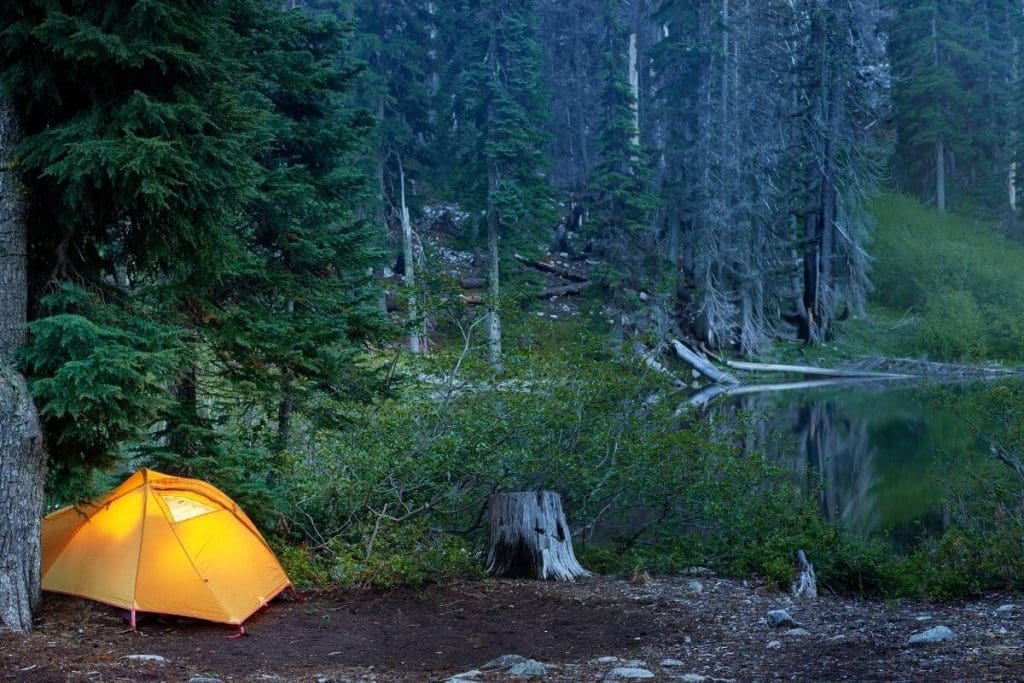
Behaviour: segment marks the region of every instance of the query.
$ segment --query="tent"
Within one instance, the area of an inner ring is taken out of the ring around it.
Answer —
[[[130,611],[134,629],[136,611],[176,615],[238,625],[291,584],[289,579],[254,524],[228,496],[206,482],[171,476],[143,468],[98,501],[81,506],[64,508],[47,516],[42,523],[42,589],[91,599]]]

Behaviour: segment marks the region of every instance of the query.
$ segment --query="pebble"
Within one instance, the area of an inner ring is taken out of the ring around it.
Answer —
[[[656,677],[652,672],[644,668],[628,667],[616,667],[607,673],[605,677],[605,681],[630,680],[650,679]]]
[[[782,645],[781,641],[773,640],[767,643],[767,649],[772,650],[781,649]]]
[[[768,625],[773,628],[793,628],[797,627],[797,624],[790,614],[785,610],[772,610],[767,613]]]
[[[468,671],[457,674],[446,680],[446,683],[464,683],[465,681],[474,679],[482,675],[481,671],[477,669]]]
[[[146,662],[162,664],[166,664],[169,660],[162,656],[154,654],[133,654],[122,657],[123,659],[140,662]]]
[[[221,679],[214,677],[200,675],[196,674],[198,675],[194,675],[188,679],[188,683],[222,683]]]
[[[786,631],[785,631],[783,635],[796,637],[809,636],[810,632],[803,628],[792,628]]]
[[[930,629],[913,634],[908,640],[908,645],[917,645],[936,644],[953,639],[955,635],[953,631],[947,627],[941,625]]]
[[[684,666],[684,662],[680,660],[668,658],[669,659],[663,659],[659,664],[659,666],[669,668],[680,667]]]
[[[701,594],[703,591],[703,585],[700,581],[693,579],[686,582],[686,589],[689,593],[694,594]]]
[[[685,683],[703,683],[706,681],[710,680],[709,677],[700,674],[694,673],[687,673],[679,679]]]
[[[594,660],[595,663],[602,664],[615,664],[620,662],[623,660],[619,657],[613,656],[603,656]]]
[[[1015,608],[1015,604],[1008,604],[1010,603],[999,606],[995,611],[995,614],[1000,615],[1008,615],[1013,613]]]

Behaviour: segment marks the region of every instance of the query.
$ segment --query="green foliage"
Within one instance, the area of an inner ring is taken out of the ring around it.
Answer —
[[[948,360],[989,357],[1010,361],[1024,359],[1024,337],[1020,333],[1024,323],[1024,275],[1019,266],[1024,256],[1024,248],[999,234],[991,224],[972,220],[958,214],[942,214],[924,207],[906,196],[888,195],[876,200],[871,207],[878,221],[874,242],[873,301],[889,310],[893,331],[882,332],[875,344],[893,343],[893,352],[915,354],[924,351],[936,359]],[[899,323],[899,316],[905,313],[920,320],[909,325]]]

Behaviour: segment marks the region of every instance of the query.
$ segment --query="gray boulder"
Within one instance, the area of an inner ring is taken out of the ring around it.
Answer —
[[[790,629],[795,628],[799,625],[786,610],[772,610],[767,613],[767,618],[769,626],[773,628],[786,628]]]
[[[921,645],[938,644],[952,639],[956,636],[953,631],[947,627],[940,625],[927,630],[916,633],[910,636],[908,640],[908,645]]]

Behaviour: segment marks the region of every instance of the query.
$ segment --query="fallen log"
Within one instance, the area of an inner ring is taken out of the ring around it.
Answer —
[[[677,389],[683,389],[687,387],[687,383],[678,377],[655,358],[655,354],[642,344],[638,343],[634,345],[634,350],[640,357],[646,366],[652,370],[669,378]]]
[[[553,287],[547,288],[538,293],[538,298],[544,299],[562,296],[568,296],[579,295],[585,289],[592,284],[589,280],[557,287]]]
[[[717,384],[723,384],[738,385],[741,383],[737,379],[727,372],[721,370],[715,366],[703,356],[695,352],[678,340],[672,340],[671,343],[677,355],[701,374]]]
[[[701,406],[705,405],[718,396],[725,395],[733,396],[792,391],[847,385],[863,384],[867,382],[878,382],[897,381],[914,378],[909,377],[841,378],[835,378],[764,384],[730,385],[718,384],[712,385],[692,395],[688,401],[688,405]]]
[[[587,276],[564,267],[543,261],[536,261],[525,258],[518,254],[514,254],[514,258],[525,265],[541,271],[557,275],[565,279],[581,283],[589,281]]]
[[[795,374],[810,376],[817,376],[833,378],[865,378],[888,379],[901,379],[910,377],[911,375],[885,372],[878,372],[866,370],[851,370],[777,364],[772,364],[725,360],[725,365],[731,369],[754,372],[769,372]]]
[[[461,294],[459,297],[464,304],[471,305],[481,305],[485,302],[481,295],[473,294]]]

